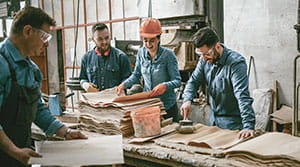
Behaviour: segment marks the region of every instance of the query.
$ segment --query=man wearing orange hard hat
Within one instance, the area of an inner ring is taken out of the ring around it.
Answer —
[[[159,20],[152,18],[144,18],[140,26],[140,34],[143,40],[144,47],[140,48],[138,52],[135,69],[131,76],[123,82],[118,86],[118,95],[126,88],[130,87],[139,80],[142,75],[144,82],[144,91],[151,91],[151,97],[156,97],[160,98],[163,103],[167,113],[163,118],[168,118],[173,117],[174,122],[178,122],[178,109],[176,101],[176,95],[173,89],[180,87],[181,81],[181,77],[178,68],[178,63],[175,55],[173,51],[160,45],[161,27]]]

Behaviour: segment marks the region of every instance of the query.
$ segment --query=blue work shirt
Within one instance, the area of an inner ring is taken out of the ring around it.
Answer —
[[[108,56],[100,56],[95,52],[95,48],[87,52],[82,58],[81,65],[81,69],[79,79],[80,77],[80,83],[87,82],[94,83],[100,91],[102,90],[114,87],[119,85],[120,83],[131,75],[131,69],[129,60],[127,55],[123,52],[117,48],[111,47],[110,52]]]
[[[9,39],[7,39],[0,44],[0,51],[1,55],[5,54],[11,64],[16,76],[17,83],[22,86],[30,88],[34,88],[41,87],[42,81],[42,75],[37,65],[28,57],[24,58],[17,49],[12,43]],[[36,115],[34,122],[39,127],[45,132],[47,136],[52,136],[59,128],[63,126],[62,122],[54,118],[49,110],[42,101],[40,98],[38,105]],[[0,109],[9,95],[11,90],[12,82],[11,74],[9,69],[9,65],[4,57],[0,56]],[[2,126],[0,124],[0,130],[3,130]]]
[[[125,88],[129,88],[139,80],[142,75],[144,82],[144,91],[150,91],[156,86],[161,83],[165,84],[167,88],[166,92],[159,96],[158,96],[164,104],[166,110],[170,109],[176,102],[176,95],[173,89],[180,87],[181,83],[181,77],[178,68],[178,63],[175,55],[173,51],[169,49],[159,46],[157,54],[153,62],[152,61],[150,55],[145,47],[139,49],[136,62],[134,71],[132,75],[128,79],[123,82],[125,87]]]
[[[216,125],[221,128],[226,129],[254,129],[255,125],[255,114],[253,110],[252,105],[253,99],[249,96],[248,84],[247,67],[246,63],[245,58],[238,53],[227,48],[222,44],[222,46],[224,49],[221,57],[218,64],[210,64],[206,62],[201,58],[199,60],[197,66],[195,70],[188,81],[183,94],[184,101],[192,100],[196,92],[199,88],[200,84],[204,83],[207,85],[208,91],[210,95],[211,109],[211,120],[210,118],[211,125]]]

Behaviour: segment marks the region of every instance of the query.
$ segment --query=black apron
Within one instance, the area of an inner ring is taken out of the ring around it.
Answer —
[[[4,103],[0,109],[0,123],[3,129],[6,134],[15,145],[20,148],[26,148],[24,147],[30,148],[31,144],[31,125],[34,120],[36,115],[38,102],[40,98],[40,93],[39,87],[32,89],[22,86],[18,84],[16,79],[16,75],[9,61],[6,56],[2,54],[8,63],[11,75],[12,81],[12,85],[9,96],[4,100]],[[11,167],[24,167],[21,163],[0,150],[0,166]]]

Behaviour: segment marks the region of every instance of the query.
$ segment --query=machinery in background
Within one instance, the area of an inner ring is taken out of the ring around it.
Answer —
[[[134,68],[136,60],[136,56],[139,48],[141,48],[143,46],[143,42],[142,41],[134,40],[120,40],[114,39],[112,42],[116,48],[117,48],[123,51],[128,57],[131,64],[132,72],[134,69]]]

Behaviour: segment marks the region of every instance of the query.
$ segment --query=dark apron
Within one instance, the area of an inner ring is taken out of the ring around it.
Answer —
[[[34,120],[36,115],[38,102],[40,98],[40,93],[39,87],[32,89],[19,85],[16,80],[16,75],[11,65],[6,56],[2,54],[8,63],[11,75],[12,81],[12,85],[9,96],[4,100],[4,103],[0,110],[0,123],[3,129],[6,134],[15,145],[20,148],[24,148],[25,147],[30,148],[31,144],[31,125]],[[0,150],[0,166],[11,167],[24,167],[21,163]]]

